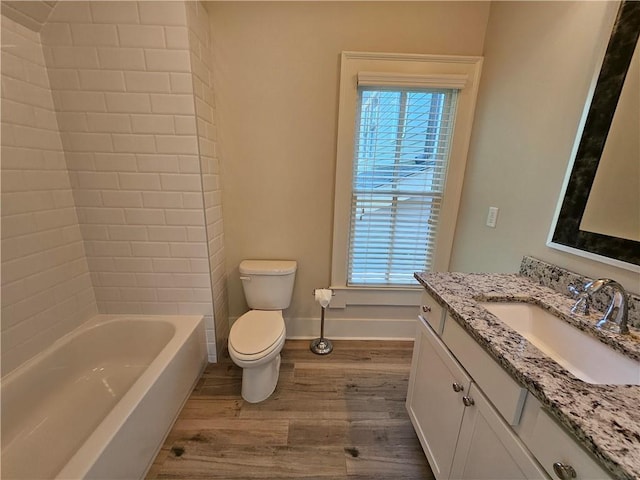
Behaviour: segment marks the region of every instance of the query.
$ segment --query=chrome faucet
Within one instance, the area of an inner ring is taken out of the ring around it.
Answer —
[[[589,282],[584,285],[583,291],[590,297],[604,287],[609,286],[614,290],[610,305],[609,305],[602,319],[596,325],[597,328],[611,329],[621,334],[628,334],[629,330],[627,325],[628,319],[628,295],[622,285],[611,279],[604,278]]]

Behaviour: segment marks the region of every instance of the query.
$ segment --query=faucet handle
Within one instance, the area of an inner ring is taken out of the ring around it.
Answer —
[[[576,288],[577,287],[571,284],[567,287],[569,292],[576,298],[582,293],[584,293],[584,286],[580,286]]]
[[[576,302],[571,309],[571,313],[576,314],[581,313],[587,315],[590,313],[590,298],[589,294],[584,287],[576,287],[570,284],[568,287],[569,292],[573,295],[576,300]]]

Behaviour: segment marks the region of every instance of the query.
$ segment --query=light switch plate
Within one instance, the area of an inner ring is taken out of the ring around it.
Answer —
[[[495,228],[496,226],[498,213],[499,209],[496,207],[489,207],[488,216],[487,214],[486,224],[488,227]]]

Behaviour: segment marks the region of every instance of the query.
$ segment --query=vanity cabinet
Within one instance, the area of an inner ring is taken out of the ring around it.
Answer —
[[[423,317],[419,317],[418,326],[414,349],[407,402],[408,411],[430,465],[437,479],[449,478],[456,445],[465,407],[463,397],[470,391],[471,379],[447,349]]]
[[[452,479],[496,480],[501,479],[539,479],[548,478],[478,387],[421,314],[418,321],[407,401],[407,407],[410,417],[431,467],[437,480]]]
[[[430,465],[437,480],[483,480],[550,479],[602,480],[613,478],[581,448],[542,408],[540,402],[509,375],[502,368],[432,297],[425,293],[419,312],[406,405],[409,415]]]

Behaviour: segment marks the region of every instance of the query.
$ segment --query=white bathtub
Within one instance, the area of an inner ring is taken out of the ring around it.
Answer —
[[[207,359],[203,317],[179,316],[98,315],[2,380],[2,426],[2,479],[136,479],[144,476],[183,404],[201,373]]]

